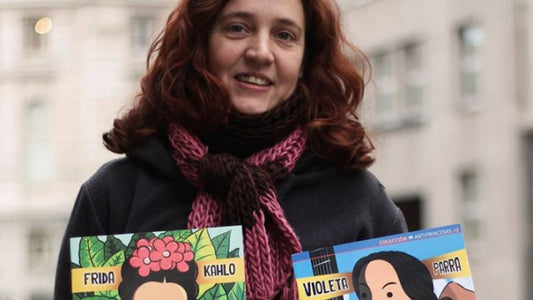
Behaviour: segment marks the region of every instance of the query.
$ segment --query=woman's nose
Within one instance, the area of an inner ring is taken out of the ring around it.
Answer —
[[[270,36],[266,34],[258,34],[255,38],[251,39],[247,49],[245,53],[245,56],[248,61],[252,63],[263,64],[271,64],[274,60],[274,55],[272,51],[272,47],[271,43]]]

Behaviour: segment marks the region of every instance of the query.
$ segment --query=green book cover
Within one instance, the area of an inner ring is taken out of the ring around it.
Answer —
[[[188,230],[178,230],[162,232],[147,232],[70,238],[72,273],[72,291],[74,300],[88,299],[97,300],[189,299],[246,299],[245,272],[244,265],[242,228],[238,226],[229,226]]]

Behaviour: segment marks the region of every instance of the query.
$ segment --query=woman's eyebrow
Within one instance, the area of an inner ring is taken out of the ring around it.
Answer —
[[[218,18],[217,22],[222,22],[227,19],[236,18],[241,18],[247,20],[251,20],[255,18],[254,14],[244,11],[234,11],[226,14],[222,15]],[[303,32],[303,28],[290,18],[281,18],[279,17],[275,19],[275,23],[283,25],[288,26],[294,27]]]
[[[217,21],[218,22],[225,21],[223,20],[234,18],[242,18],[248,20],[250,20],[254,18],[254,15],[251,13],[243,11],[234,11],[220,16]]]
[[[285,18],[276,18],[276,23],[287,26],[293,27],[302,32],[304,31],[303,28],[291,19]]]
[[[389,282],[385,284],[382,288],[383,290],[386,286],[390,285],[394,285],[398,283],[395,282]]]

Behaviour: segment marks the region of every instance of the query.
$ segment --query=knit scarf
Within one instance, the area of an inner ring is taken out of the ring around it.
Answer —
[[[244,159],[226,153],[210,154],[207,146],[203,144],[199,138],[177,124],[171,124],[169,128],[169,139],[172,150],[172,155],[182,173],[190,183],[197,187],[199,191],[193,204],[188,223],[188,228],[200,228],[242,224],[244,233],[244,247],[247,290],[247,299],[279,299],[290,300],[297,299],[297,291],[291,263],[291,254],[303,251],[300,242],[284,215],[277,198],[274,183],[278,179],[287,175],[294,167],[305,147],[306,137],[302,129],[298,127],[286,137],[271,147],[259,151]]]

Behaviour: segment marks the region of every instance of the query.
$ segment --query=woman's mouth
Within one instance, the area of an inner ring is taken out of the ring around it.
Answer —
[[[270,81],[264,78],[248,74],[240,74],[235,76],[235,79],[241,82],[248,83],[260,86],[268,86],[272,84]]]

